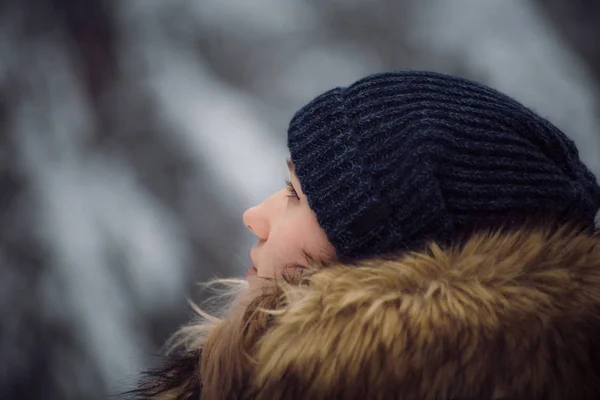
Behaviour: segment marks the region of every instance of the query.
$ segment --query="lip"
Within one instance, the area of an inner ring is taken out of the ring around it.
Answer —
[[[250,265],[251,265],[247,272],[247,277],[257,275],[257,270],[254,263],[252,255],[252,249],[249,253],[249,257]]]

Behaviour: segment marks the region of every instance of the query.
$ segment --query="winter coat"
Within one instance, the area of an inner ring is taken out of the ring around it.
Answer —
[[[424,251],[383,259],[371,259],[360,264],[327,267],[307,277],[303,284],[286,288],[286,299],[255,346],[249,350],[252,361],[244,387],[232,398],[261,400],[466,399],[600,399],[600,237],[570,229],[554,230],[537,228],[518,232],[484,233],[473,236],[460,247],[444,248],[434,245]]]

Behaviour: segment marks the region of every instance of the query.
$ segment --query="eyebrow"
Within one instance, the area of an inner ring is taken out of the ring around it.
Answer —
[[[290,172],[294,172],[295,168],[295,167],[291,159],[291,157],[288,157],[286,160],[287,166],[290,171]]]

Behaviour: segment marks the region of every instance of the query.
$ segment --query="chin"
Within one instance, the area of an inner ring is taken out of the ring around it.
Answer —
[[[249,277],[248,275],[246,280],[248,284],[247,287],[246,293],[248,292],[252,292],[257,290],[261,288],[262,283],[260,279],[255,275],[250,275]]]

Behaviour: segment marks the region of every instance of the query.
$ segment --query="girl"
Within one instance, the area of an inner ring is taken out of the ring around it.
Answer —
[[[141,384],[138,397],[157,399],[469,399],[593,399],[600,395],[600,247],[594,224],[600,205],[600,189],[593,174],[580,161],[576,147],[558,128],[507,96],[479,84],[456,77],[421,71],[402,71],[368,76],[345,88],[335,88],[317,97],[293,116],[288,132],[290,178],[285,188],[244,213],[243,222],[258,239],[251,251],[247,282],[225,281],[242,292],[218,319],[198,310],[202,320],[182,329],[171,344],[181,352]]]

